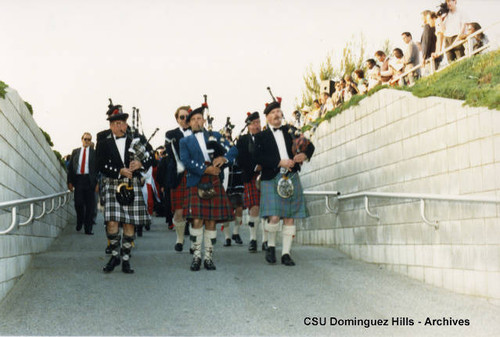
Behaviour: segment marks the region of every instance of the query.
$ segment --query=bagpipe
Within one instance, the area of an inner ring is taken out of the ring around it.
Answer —
[[[139,115],[139,109],[133,107],[132,120],[132,128],[127,128],[126,135],[131,141],[129,149],[130,161],[136,160],[141,162],[149,160],[152,158],[152,149],[145,137],[143,129],[142,130],[142,134],[139,134],[139,120],[142,129],[142,121]],[[118,202],[122,205],[131,205],[134,200],[134,192],[132,183],[132,179],[127,179],[127,181],[118,185],[116,189],[116,197]],[[142,174],[144,169],[133,171],[133,177],[140,179],[140,184],[144,185],[144,178]],[[157,128],[149,139],[151,139],[158,130]],[[113,100],[109,99],[111,106]]]
[[[221,143],[225,140],[222,136],[218,142],[217,139],[214,135],[213,126],[213,122],[214,118],[210,114],[210,112],[207,101],[207,96],[205,93],[204,98],[204,102],[202,105],[207,113],[207,128],[209,136],[206,146],[210,161],[211,165],[215,159],[225,155],[228,149]],[[215,189],[212,182],[201,183],[201,182],[197,185],[198,189],[198,196],[202,199],[208,200],[213,198],[215,195]],[[226,166],[224,165],[219,169],[222,169]]]
[[[243,172],[237,162],[237,161],[228,167],[228,183],[226,192],[231,204],[235,207],[243,206],[244,183],[243,180]],[[232,138],[232,132],[235,126],[235,125],[231,123],[230,117],[227,117],[225,126],[221,130],[220,132],[222,135],[221,141],[227,140],[230,146],[235,146]],[[239,138],[240,135],[238,135],[235,140]]]

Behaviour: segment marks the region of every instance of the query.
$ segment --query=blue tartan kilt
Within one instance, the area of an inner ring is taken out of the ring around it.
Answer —
[[[308,216],[303,191],[298,173],[294,173],[290,178],[294,187],[294,193],[292,197],[286,199],[279,196],[277,192],[277,185],[280,178],[281,178],[281,174],[277,174],[272,180],[261,180],[260,191],[260,217],[278,216],[281,218],[295,218],[293,219],[305,218]]]
[[[133,178],[134,200],[131,205],[124,206],[120,205],[116,198],[116,187],[123,182],[128,182],[127,178],[119,179],[114,179],[105,177],[107,178],[103,178],[105,203],[104,208],[104,221],[115,221],[133,225],[147,225],[151,223],[151,218],[147,210],[138,178]]]

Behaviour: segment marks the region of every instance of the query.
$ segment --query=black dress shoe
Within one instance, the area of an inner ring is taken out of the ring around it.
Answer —
[[[262,244],[262,251],[267,251],[268,245],[267,246],[267,241],[264,241]]]
[[[193,259],[192,263],[190,267],[191,271],[199,271],[200,269],[201,263],[201,259],[199,258],[193,258]]]
[[[235,242],[237,244],[243,244],[243,240],[242,242],[241,238],[239,234],[234,234],[233,233],[232,238]]]
[[[131,268],[130,263],[129,261],[123,261],[122,264],[122,272],[127,274],[131,274],[134,273],[134,270]]]
[[[137,226],[136,230],[137,234],[138,237],[142,237],[143,235],[143,226]]]
[[[103,268],[103,270],[105,273],[109,273],[113,271],[116,266],[120,265],[120,257],[116,256],[112,256],[108,262]]]
[[[275,249],[275,247],[268,247],[267,251],[266,252],[265,259],[268,263],[273,264],[277,263],[276,262]]]
[[[76,227],[76,231],[80,231],[82,229],[83,225],[81,224],[77,224]]]
[[[86,235],[94,235],[94,233],[92,232],[85,232]]]
[[[222,246],[227,247],[231,246],[231,239],[227,238],[229,239],[226,239],[224,245]]]
[[[295,266],[295,263],[292,259],[289,254],[284,254],[281,258],[281,263],[287,266]]]
[[[253,253],[257,252],[257,241],[255,240],[251,240],[249,246],[249,252]]]
[[[150,231],[151,227],[151,225],[147,224],[149,225],[145,225],[145,227],[146,231]]]
[[[110,254],[112,253],[112,250],[110,246],[107,246],[105,250],[105,254],[109,255]]]
[[[194,249],[193,248],[189,248],[191,249],[189,250],[191,255],[195,254],[194,253]]]
[[[175,251],[180,252],[182,252],[183,248],[183,244],[181,243],[176,243],[174,247]]]
[[[216,266],[214,264],[212,260],[209,260],[205,259],[204,261],[204,265],[205,269],[210,270],[216,270]]]

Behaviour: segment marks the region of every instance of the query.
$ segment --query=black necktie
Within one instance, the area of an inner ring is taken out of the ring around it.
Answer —
[[[198,131],[193,131],[193,134],[196,134],[201,132],[201,130],[196,130]]]
[[[190,129],[188,128],[183,128],[183,130],[184,132]]]
[[[273,131],[281,130],[281,127],[277,127],[279,128],[273,128]]]
[[[122,135],[124,136],[116,136],[115,135],[116,139],[126,138],[126,135]]]

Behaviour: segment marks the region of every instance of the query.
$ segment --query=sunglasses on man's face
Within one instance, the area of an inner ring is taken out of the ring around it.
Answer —
[[[91,141],[91,138],[83,138],[84,141]]]
[[[180,115],[179,118],[181,120],[183,120],[187,118],[187,115]]]

